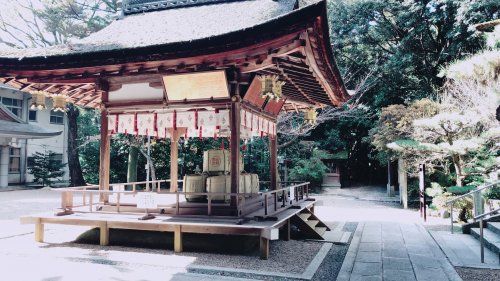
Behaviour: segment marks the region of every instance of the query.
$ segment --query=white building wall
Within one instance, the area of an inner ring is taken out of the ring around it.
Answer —
[[[68,133],[68,122],[65,114],[63,124],[50,124],[50,114],[52,106],[52,101],[47,98],[47,109],[37,111],[37,121],[35,122],[29,121],[29,122],[48,129],[58,131],[63,131],[63,133],[57,136],[49,138],[37,139],[31,139],[27,140],[27,158],[33,155],[37,152],[42,152],[46,150],[51,151],[58,154],[62,154],[63,160],[63,164],[68,162],[67,146],[68,142],[67,139]],[[64,168],[64,172],[63,181],[69,181],[69,177],[68,166],[66,165]],[[32,182],[33,178],[31,174],[27,173],[26,178],[27,182]]]
[[[42,152],[45,150],[50,150],[63,156],[63,163],[67,163],[67,150],[68,122],[65,114],[63,125],[50,123],[50,110],[52,107],[52,101],[47,98],[47,109],[45,110],[37,111],[37,122],[29,122],[52,130],[61,131],[63,132],[59,135],[54,137],[42,139],[19,139],[12,142],[14,147],[19,147],[21,156],[20,161],[20,173],[9,173],[9,184],[21,184],[33,182],[33,177],[27,169],[27,158],[37,152]],[[7,97],[22,100],[22,110],[21,119],[28,122],[28,113],[32,95],[15,90],[0,87],[0,97]],[[67,164],[64,169],[65,173],[62,180],[69,183],[69,174]]]

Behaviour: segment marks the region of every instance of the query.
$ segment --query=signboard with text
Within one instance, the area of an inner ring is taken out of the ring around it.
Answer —
[[[136,195],[137,203],[137,208],[148,209],[156,209],[158,206],[155,193],[145,192],[141,192]]]

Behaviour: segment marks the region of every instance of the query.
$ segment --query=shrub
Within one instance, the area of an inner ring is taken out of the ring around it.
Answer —
[[[497,186],[497,187],[492,188],[485,192],[484,196],[486,199],[495,200],[500,200],[500,187]]]
[[[290,171],[290,179],[294,181],[303,181],[310,182],[313,187],[318,187],[321,185],[324,175],[328,169],[324,164],[319,158],[314,157],[312,158],[299,160],[296,164]]]
[[[455,195],[462,195],[467,193],[477,188],[475,187],[477,186],[470,185],[466,185],[468,186],[452,186],[447,188],[447,191],[452,194]]]

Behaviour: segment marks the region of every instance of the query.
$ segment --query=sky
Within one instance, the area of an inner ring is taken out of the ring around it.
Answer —
[[[0,15],[4,21],[16,26],[17,28],[24,29],[26,28],[23,21],[19,17],[18,13],[26,17],[30,17],[31,13],[25,9],[22,8],[21,5],[28,5],[30,0],[0,0],[0,7],[3,7],[0,11]],[[15,42],[11,36],[7,35],[4,31],[0,30],[0,39],[11,42]],[[22,33],[11,28],[11,32],[16,36],[23,38]],[[41,2],[38,0],[32,0],[34,7],[41,7]],[[1,42],[0,46],[2,46]]]

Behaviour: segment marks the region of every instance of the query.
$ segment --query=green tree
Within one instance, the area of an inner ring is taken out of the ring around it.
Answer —
[[[28,168],[29,172],[33,175],[34,181],[43,185],[44,186],[51,186],[55,181],[54,179],[60,178],[64,175],[64,171],[61,170],[67,165],[60,160],[56,158],[56,153],[52,151],[47,151],[42,152],[37,152],[33,155],[28,164]]]
[[[347,147],[349,158],[347,164],[352,175],[363,171],[354,177],[367,181],[371,178],[370,174],[385,175],[380,169],[380,163],[387,163],[387,148],[379,150],[373,148],[368,132],[377,125],[377,118],[381,113],[381,109],[393,104],[409,104],[413,101],[423,98],[436,99],[436,89],[441,88],[445,82],[444,77],[438,75],[441,69],[451,62],[458,60],[478,51],[484,44],[483,35],[475,31],[473,24],[498,18],[500,9],[499,1],[445,0],[408,1],[384,0],[355,0],[349,1],[333,0],[328,2],[328,12],[331,40],[337,62],[342,72],[352,74],[347,84],[348,89],[354,88],[354,83],[371,72],[375,78],[375,83],[363,96],[360,102],[368,108],[364,115],[347,121],[342,120],[329,122],[319,127],[313,135],[315,139],[332,140],[328,143],[322,140],[322,147],[336,147],[339,142]],[[338,132],[341,137],[337,140],[328,137],[329,132]]]

